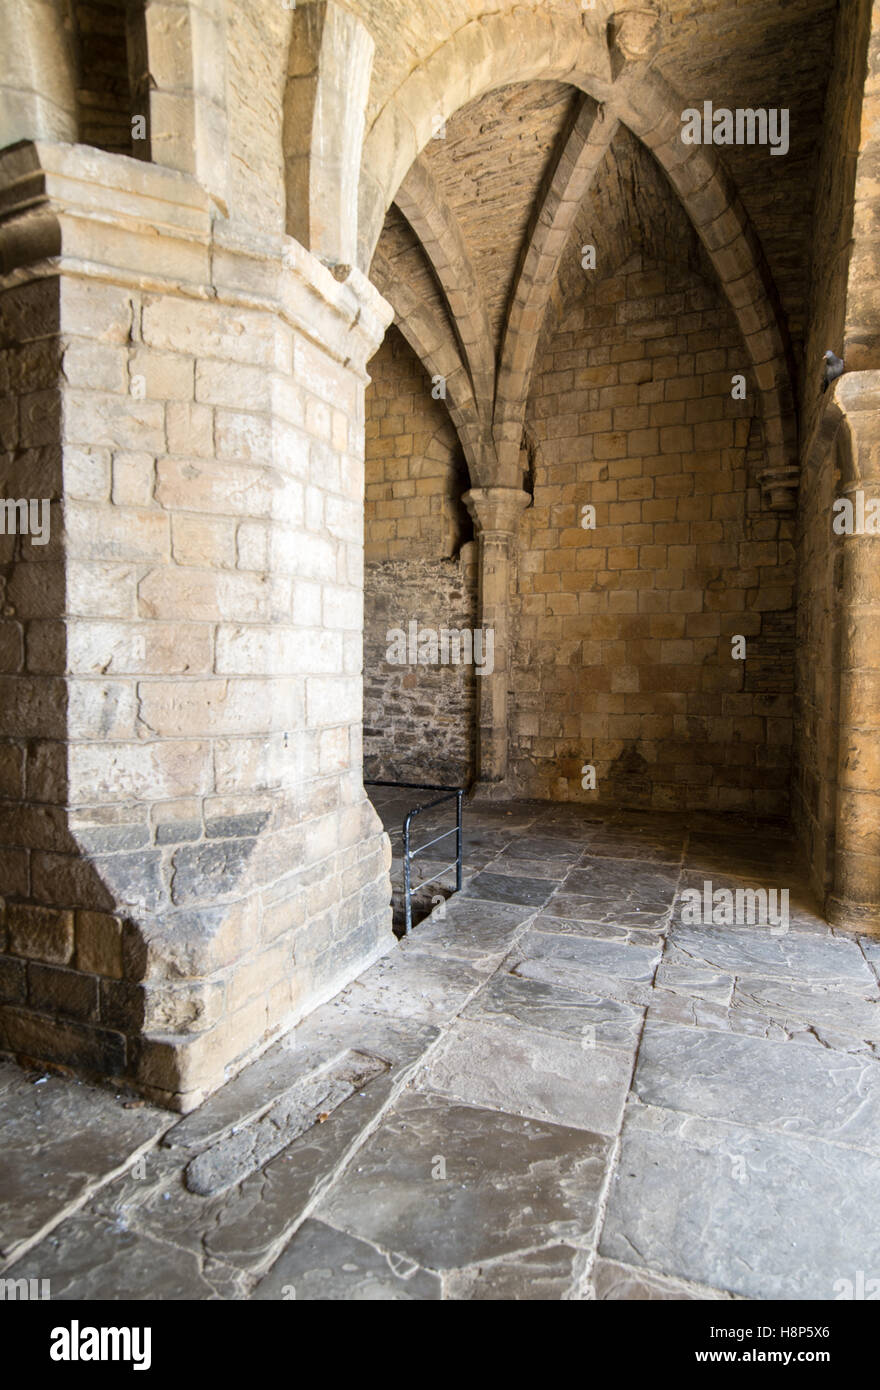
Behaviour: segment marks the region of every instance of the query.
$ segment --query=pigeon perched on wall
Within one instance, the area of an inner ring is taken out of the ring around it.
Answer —
[[[825,364],[823,377],[822,392],[824,393],[830,384],[842,374],[844,370],[844,363],[842,359],[837,357],[829,348],[824,355],[824,360]]]

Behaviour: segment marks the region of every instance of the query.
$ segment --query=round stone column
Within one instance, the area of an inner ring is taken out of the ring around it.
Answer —
[[[847,463],[838,494],[852,502],[855,529],[865,517],[864,529],[839,537],[843,552],[838,765],[833,886],[826,903],[826,914],[831,924],[880,936],[880,535],[869,529],[874,505],[880,510],[880,372],[861,372],[842,376],[836,387],[837,403],[845,415],[851,449],[843,451]]]
[[[494,632],[494,662],[492,672],[477,673],[477,776],[475,792],[497,796],[502,793],[507,774],[508,748],[509,623],[511,564],[520,517],[531,501],[530,495],[516,488],[492,487],[469,490],[463,499],[476,526],[479,549],[479,610],[481,627]]]

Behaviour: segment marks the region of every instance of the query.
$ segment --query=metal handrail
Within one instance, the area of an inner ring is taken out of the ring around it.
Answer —
[[[417,805],[408,812],[403,823],[405,920],[405,934],[409,935],[412,929],[412,899],[411,862],[418,854],[452,834],[456,834],[456,858],[418,885],[422,887],[438,878],[454,866],[456,870],[456,893],[462,888],[462,804],[464,789],[443,787],[429,784],[375,780],[365,780],[364,786],[379,786],[397,789],[412,789],[443,792],[444,794],[429,802]],[[415,848],[410,847],[410,830],[413,819],[423,812],[439,805],[456,797],[456,827]]]

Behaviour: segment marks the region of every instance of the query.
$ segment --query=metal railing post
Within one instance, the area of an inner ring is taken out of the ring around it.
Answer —
[[[405,901],[405,934],[409,936],[412,926],[411,878],[410,843],[410,825],[413,812],[410,812],[405,819],[403,832],[404,842],[404,879]]]
[[[462,886],[462,809],[463,789],[457,789],[457,814],[456,837],[456,891],[460,891]]]
[[[463,848],[462,815],[464,789],[442,787],[429,784],[388,782],[374,779],[365,779],[365,787],[407,788],[443,792],[441,796],[431,801],[414,806],[406,816],[403,827],[403,850],[405,917],[405,934],[410,935],[412,928],[412,859],[449,836],[456,834],[456,855],[454,863],[456,872],[456,892],[461,891],[463,880]],[[456,797],[456,826],[413,850],[411,846],[411,827],[414,817],[437,806]],[[452,861],[439,871],[421,882],[419,887],[424,887],[439,878],[453,866]]]

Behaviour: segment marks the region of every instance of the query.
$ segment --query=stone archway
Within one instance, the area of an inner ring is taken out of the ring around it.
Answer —
[[[430,140],[437,117],[447,117],[466,102],[497,87],[540,78],[566,81],[599,102],[606,131],[621,121],[647,146],[672,183],[710,258],[740,327],[761,398],[766,464],[761,480],[769,506],[789,506],[797,475],[797,442],[787,336],[757,238],[713,148],[681,143],[681,113],[688,105],[650,66],[652,31],[625,42],[620,33],[609,37],[597,19],[563,29],[538,10],[473,20],[437,49],[403,81],[378,114],[365,136],[359,200],[359,263],[366,268],[372,259],[385,213],[414,161]],[[565,217],[572,203],[556,192],[564,221],[554,229],[553,244],[564,242]],[[512,386],[520,386],[520,372],[509,372]],[[512,444],[519,439],[513,424]]]

